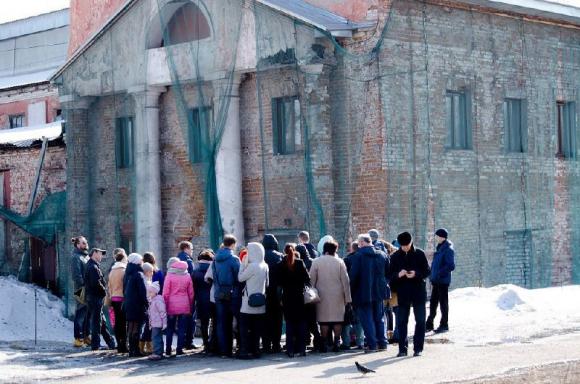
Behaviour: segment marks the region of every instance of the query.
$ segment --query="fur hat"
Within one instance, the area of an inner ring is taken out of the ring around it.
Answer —
[[[141,255],[137,253],[131,253],[128,258],[128,262],[134,264],[142,264],[142,261],[143,259]]]

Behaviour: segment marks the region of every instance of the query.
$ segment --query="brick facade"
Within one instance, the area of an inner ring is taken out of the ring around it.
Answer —
[[[298,230],[309,229],[316,240],[325,232],[335,235],[343,245],[371,227],[379,229],[388,241],[404,230],[413,231],[417,245],[433,252],[432,233],[438,227],[447,227],[458,251],[454,287],[514,282],[531,288],[579,281],[580,198],[580,170],[577,161],[557,158],[556,101],[579,101],[580,69],[579,27],[553,21],[531,19],[448,1],[360,1],[352,14],[363,15],[361,3],[379,20],[378,29],[333,42],[318,37],[316,47],[303,41],[305,47],[325,51],[319,58],[306,55],[291,65],[260,66],[257,72],[243,73],[240,88],[240,112],[245,240],[259,240],[266,231],[276,233],[284,241],[293,239]],[[163,261],[174,254],[178,241],[190,238],[197,250],[208,245],[204,199],[206,174],[202,165],[189,163],[187,125],[179,98],[182,90],[187,110],[198,105],[200,93],[194,84],[170,85],[160,99],[161,194]],[[132,237],[134,204],[133,173],[115,168],[114,156],[115,138],[114,119],[132,111],[131,97],[119,92],[114,96],[98,96],[86,120],[74,123],[89,127],[86,140],[99,141],[99,152],[91,155],[90,180],[87,200],[91,200],[89,231],[93,240],[110,249],[120,244],[120,237]],[[302,144],[294,155],[273,155],[271,99],[284,96],[299,96],[302,119]],[[464,91],[469,99],[473,148],[453,151],[447,148],[446,91]],[[526,153],[506,152],[503,102],[507,97],[527,100],[528,149]],[[214,107],[214,120],[218,118],[210,79],[199,85],[207,105]],[[69,207],[81,201],[75,193]],[[74,78],[74,66],[67,75]]]

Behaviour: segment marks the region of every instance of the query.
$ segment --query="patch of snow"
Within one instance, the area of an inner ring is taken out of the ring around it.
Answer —
[[[450,306],[449,319],[450,332],[435,336],[435,338],[446,338],[455,343],[469,345],[500,344],[518,342],[526,342],[537,338],[580,330],[580,286],[576,285],[538,289],[527,289],[507,284],[488,288],[464,288],[453,290],[449,295]],[[434,325],[437,327],[440,313],[439,312]]]
[[[0,323],[0,341],[34,340],[35,330],[35,307],[36,309],[36,328],[38,340],[71,342],[73,336],[73,323],[63,316],[64,310],[64,304],[62,300],[43,289],[30,284],[21,283],[13,277],[0,277]]]

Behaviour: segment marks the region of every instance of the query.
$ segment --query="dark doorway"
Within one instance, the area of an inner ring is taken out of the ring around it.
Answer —
[[[31,279],[33,283],[39,286],[50,290],[54,293],[57,293],[57,281],[56,266],[57,262],[56,257],[56,250],[54,245],[47,245],[44,241],[30,236],[30,250],[31,272]]]

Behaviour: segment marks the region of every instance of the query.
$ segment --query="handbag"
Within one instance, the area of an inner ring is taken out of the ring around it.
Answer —
[[[82,287],[73,293],[73,295],[76,300],[79,304],[86,304],[86,297],[85,288],[84,286]]]
[[[215,265],[215,261],[212,265],[213,272],[213,276],[218,285],[218,289],[215,293],[215,297],[216,301],[221,302],[228,302],[232,300],[233,286],[229,285],[222,286],[219,281],[218,274]]]
[[[313,304],[318,303],[320,302],[320,298],[317,289],[313,287],[307,286],[304,291],[304,304]]]
[[[266,303],[266,297],[264,294],[260,293],[254,293],[248,296],[248,305],[251,307],[261,307],[265,305]]]

